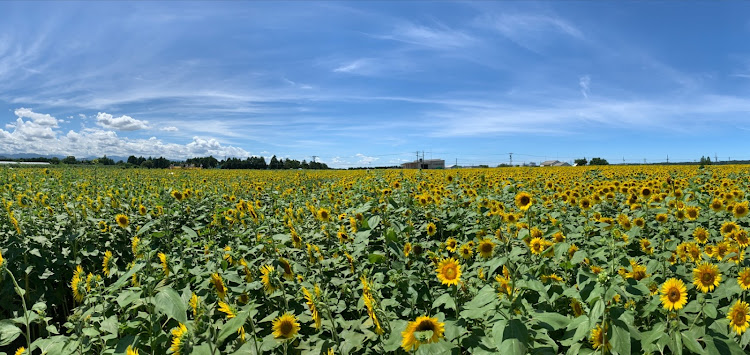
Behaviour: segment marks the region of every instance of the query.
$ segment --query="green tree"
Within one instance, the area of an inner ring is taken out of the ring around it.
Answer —
[[[588,162],[586,158],[585,157],[581,159],[577,159],[573,162],[578,166],[583,166],[587,165]]]
[[[607,165],[609,164],[606,159],[601,159],[603,158],[595,157],[597,158],[592,158],[590,162],[589,161],[589,165]]]

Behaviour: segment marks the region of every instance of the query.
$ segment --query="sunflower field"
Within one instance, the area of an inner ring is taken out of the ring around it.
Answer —
[[[605,167],[515,168],[452,170],[308,171],[149,170],[69,167],[0,169],[0,354],[350,354],[373,353],[632,354],[743,354],[748,351],[750,318],[750,261],[744,258],[750,239],[749,195],[750,169],[744,166],[611,166]]]

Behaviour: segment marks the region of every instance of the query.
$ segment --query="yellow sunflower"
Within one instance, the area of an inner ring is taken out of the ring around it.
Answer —
[[[111,273],[111,263],[113,255],[111,251],[107,250],[104,255],[102,266],[103,266],[103,272],[106,277],[109,277]],[[0,266],[2,266],[2,257],[0,254]]]
[[[293,315],[287,312],[273,321],[272,326],[274,338],[281,339],[289,339],[295,336],[298,332],[300,328],[300,325],[297,320],[296,316]]]
[[[122,228],[127,228],[129,224],[129,219],[126,215],[122,214],[118,214],[115,219],[117,224]]]
[[[409,257],[410,254],[412,250],[412,245],[410,242],[406,242],[404,246],[403,252],[405,257]]]
[[[574,298],[572,298],[570,302],[571,309],[573,310],[574,317],[579,317],[584,314],[584,310],[582,304],[578,299]]]
[[[723,210],[723,204],[721,200],[716,198],[714,199],[713,199],[710,205],[710,208],[715,212],[719,212]]]
[[[179,326],[175,328],[171,331],[172,337],[172,344],[170,348],[174,354],[179,355],[182,349],[183,339],[187,332],[187,329],[185,325],[179,322]]]
[[[722,235],[726,235],[731,233],[739,229],[739,226],[734,222],[730,221],[726,221],[721,225],[720,230]]]
[[[163,269],[165,276],[169,276],[170,272],[170,269],[168,263],[168,259],[166,254],[162,252],[158,253],[158,255],[159,260],[160,258],[160,263]]]
[[[284,258],[279,258],[279,263],[281,266],[284,272],[283,276],[288,280],[293,280],[294,276],[294,273],[291,265],[289,261]]]
[[[402,333],[402,338],[403,338],[401,347],[406,351],[416,350],[421,344],[434,343],[444,336],[444,323],[440,322],[435,318],[424,316],[420,316],[414,322],[409,322],[406,328]]]
[[[459,249],[459,255],[464,259],[470,259],[473,255],[473,248],[468,244],[463,244]]]
[[[533,201],[532,196],[528,193],[524,192],[521,192],[516,195],[515,199],[515,203],[518,208],[524,211],[528,210],[533,203]]]
[[[749,211],[749,209],[748,205],[749,201],[744,201],[741,203],[735,203],[734,206],[733,211],[732,211],[736,219],[737,218],[741,218],[747,215]]]
[[[477,247],[477,251],[480,255],[483,258],[487,259],[491,257],[493,253],[495,245],[490,239],[486,238],[479,242],[479,243]]]
[[[220,299],[222,300],[225,298],[226,294],[226,290],[222,277],[217,273],[213,273],[211,276],[211,281],[215,288]]]
[[[708,263],[700,263],[693,271],[693,276],[694,280],[693,284],[704,293],[706,293],[714,290],[715,287],[718,286],[721,280],[721,275],[718,266]]]
[[[322,208],[318,210],[318,218],[322,221],[329,221],[331,217],[330,210],[325,208]]]
[[[709,233],[708,232],[705,228],[701,227],[697,227],[693,232],[692,235],[698,243],[702,244],[706,243],[709,237]]]
[[[457,285],[460,280],[461,272],[460,264],[453,258],[447,258],[440,261],[436,270],[438,279],[442,284],[447,285]]]
[[[177,190],[175,190],[171,192],[171,196],[178,201],[182,201],[184,198],[184,196],[182,192]]]
[[[690,206],[686,208],[686,215],[689,220],[695,220],[699,217],[700,207]]]
[[[670,310],[680,310],[687,302],[687,295],[686,288],[682,280],[671,278],[662,285],[660,298],[665,309]]]
[[[309,309],[312,315],[313,320],[315,329],[319,329],[321,325],[321,318],[318,310],[316,304],[315,299],[312,293],[304,287],[302,287],[303,294]],[[315,289],[316,296],[319,296],[320,290],[316,284]]]
[[[265,265],[260,268],[262,274],[261,279],[264,286],[264,289],[267,294],[273,293],[276,289],[275,285],[271,281],[272,274],[275,270],[274,266],[269,265]]]
[[[532,254],[539,255],[545,250],[545,243],[544,239],[540,238],[534,238],[530,241],[529,245],[530,251],[531,249]]]
[[[427,224],[426,229],[427,234],[430,236],[434,235],[437,231],[437,229],[434,223],[430,222],[432,223]]]
[[[227,319],[231,319],[236,317],[236,313],[234,309],[228,304],[222,301],[218,301],[219,306],[218,310],[221,312],[225,313]]]
[[[730,321],[730,325],[737,334],[740,335],[747,330],[748,326],[750,323],[750,306],[745,302],[738,300],[731,308],[729,312],[727,317]]]
[[[139,351],[137,348],[133,348],[132,345],[129,345],[126,349],[126,355],[139,355]],[[19,355],[21,354],[17,354],[15,355]]]
[[[449,238],[445,243],[445,245],[446,249],[450,252],[454,252],[458,249],[457,240],[453,238]]]
[[[737,281],[739,285],[743,290],[747,290],[750,289],[750,268],[746,267],[738,273]]]
[[[606,324],[603,329],[600,324],[597,324],[596,328],[592,329],[590,339],[591,344],[594,349],[599,349],[603,347],[608,350],[611,346],[611,345],[606,337],[607,329],[608,331],[608,327]]]

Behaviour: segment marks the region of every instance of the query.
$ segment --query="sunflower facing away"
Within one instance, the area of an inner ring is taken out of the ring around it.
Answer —
[[[434,343],[444,336],[444,323],[440,322],[437,318],[433,318],[425,316],[420,316],[414,322],[409,322],[402,334],[402,338],[403,338],[401,347],[406,351],[416,350],[421,344]]]
[[[718,266],[708,263],[700,263],[693,271],[693,277],[694,281],[693,283],[701,292],[706,293],[714,290],[715,287],[718,286],[721,280],[721,275]]]
[[[439,280],[442,284],[447,285],[457,285],[460,280],[461,272],[460,266],[457,261],[453,257],[448,259],[442,259],[438,265],[436,272]]]
[[[664,308],[668,310],[680,310],[687,302],[687,295],[686,288],[682,280],[671,278],[662,285],[660,298]]]
[[[307,305],[311,312],[314,323],[315,329],[319,329],[321,325],[321,318],[315,302],[316,298],[320,296],[320,291],[319,287],[315,284],[314,289],[316,296],[314,298],[312,293],[304,287],[302,287],[303,295],[305,299]]]
[[[730,321],[730,325],[736,333],[740,335],[747,330],[748,326],[750,322],[750,306],[745,302],[739,300],[731,307],[727,317]]]
[[[170,348],[174,354],[179,355],[183,347],[184,341],[184,337],[187,332],[187,329],[185,325],[179,322],[179,326],[175,328],[171,331],[172,337],[172,344]]]
[[[274,320],[272,325],[274,338],[281,339],[289,339],[295,336],[298,332],[300,328],[300,325],[297,320],[296,316],[293,315],[287,312]]]

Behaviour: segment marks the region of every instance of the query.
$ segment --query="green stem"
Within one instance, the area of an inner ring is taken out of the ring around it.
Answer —
[[[32,351],[31,346],[31,340],[30,327],[28,315],[28,311],[26,303],[25,296],[26,290],[23,290],[23,293],[21,292],[22,290],[19,286],[14,276],[10,270],[6,269],[7,273],[9,274],[12,281],[15,287],[16,292],[21,298],[24,311],[24,318],[26,327],[25,332],[27,343],[27,348],[30,353]]]

